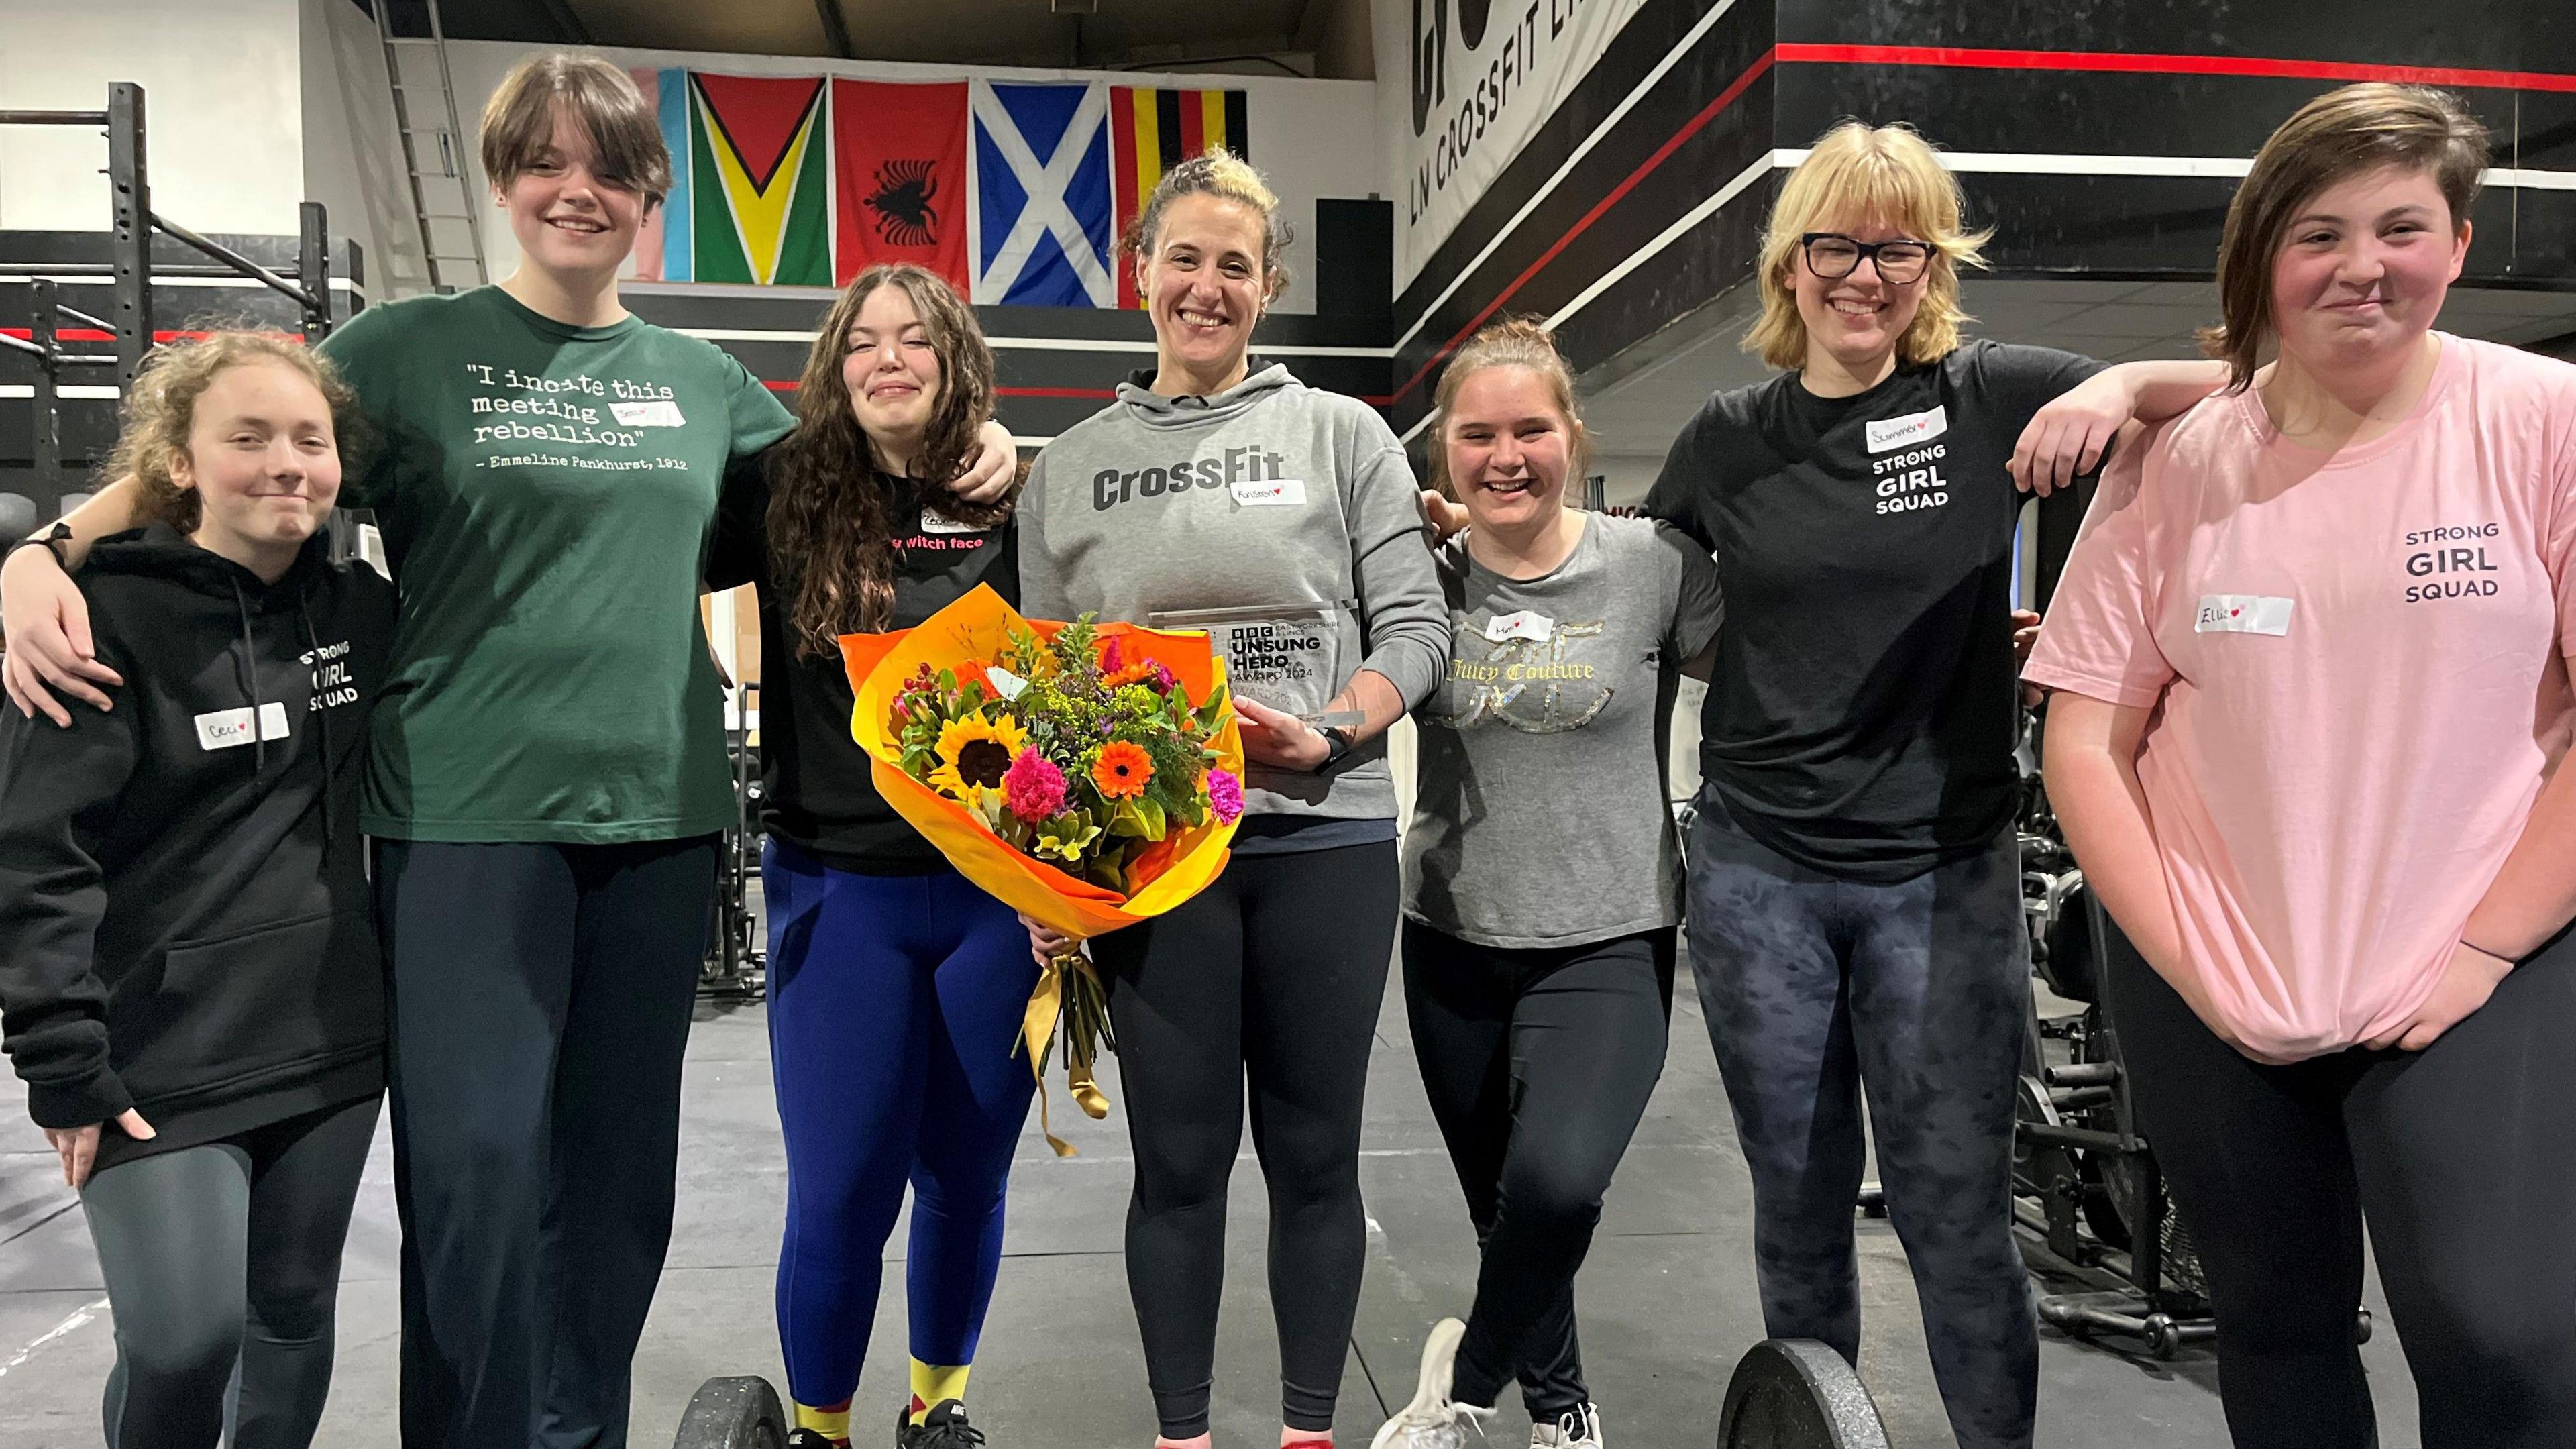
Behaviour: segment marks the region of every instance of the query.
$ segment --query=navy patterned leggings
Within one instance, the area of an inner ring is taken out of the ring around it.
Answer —
[[[1864,1170],[1863,1096],[1890,1215],[1915,1278],[1936,1376],[1960,1449],[2024,1449],[2031,1444],[2037,1385],[2037,1334],[2022,1261],[2011,1232],[2010,1169],[2016,1080],[2028,1006],[2029,968],[2014,836],[1897,885],[1850,883],[1796,864],[1747,836],[1705,791],[1690,835],[1689,949],[1701,1002],[1755,1189],[1757,1275],[1769,1334],[1822,1340],[1856,1363],[1860,1328],[1853,1214]]]

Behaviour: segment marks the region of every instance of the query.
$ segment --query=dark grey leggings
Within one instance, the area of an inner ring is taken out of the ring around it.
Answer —
[[[1572,1282],[1588,1251],[1609,1182],[1635,1131],[1663,1067],[1674,972],[1675,934],[1670,928],[1571,947],[1511,949],[1478,945],[1408,920],[1402,934],[1407,1013],[1424,1086],[1462,1186],[1481,1249],[1475,1301],[1457,1357],[1453,1394],[1459,1402],[1491,1408],[1505,1385],[1517,1377],[1533,1420],[1547,1425],[1590,1400],[1580,1366]]]
[[[233,1449],[305,1449],[324,1408],[332,1368],[334,1311],[344,1237],[377,1118],[378,1098],[371,1097],[207,1144],[123,1161],[92,1176],[81,1194],[111,1304],[118,1352],[102,1405],[106,1443],[110,1449],[213,1449],[231,1417]],[[238,1365],[235,1402],[226,1397]]]
[[[1960,1449],[2022,1449],[2031,1444],[2037,1384],[2037,1338],[2023,1265],[2011,1231],[2010,1173],[2015,1085],[2029,1000],[2029,964],[2019,892],[2017,842],[2008,830],[1986,849],[1896,885],[1849,883],[1800,866],[1746,836],[1705,791],[1690,838],[1689,946],[1703,1008],[1755,1188],[1757,1274],[1769,1333],[1822,1340],[1856,1363],[1860,1328],[1853,1214],[1864,1169],[1863,1096],[1891,1218],[1915,1278],[1935,1373]]]

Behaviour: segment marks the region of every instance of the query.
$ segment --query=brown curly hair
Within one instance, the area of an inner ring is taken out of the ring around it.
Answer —
[[[322,395],[332,412],[335,445],[342,458],[344,479],[357,471],[360,432],[354,396],[328,361],[290,337],[242,329],[226,329],[156,348],[147,358],[123,401],[121,435],[99,472],[107,481],[132,476],[139,490],[134,513],[138,522],[163,521],[182,534],[194,533],[202,520],[201,497],[196,490],[177,485],[173,465],[187,458],[197,402],[219,375],[235,366],[259,363],[280,364],[300,374]]]
[[[893,606],[893,534],[897,509],[912,496],[908,484],[889,477],[859,423],[843,372],[848,335],[868,297],[881,287],[896,287],[908,296],[941,363],[940,382],[921,450],[911,463],[910,479],[942,485],[980,453],[979,431],[991,412],[995,384],[993,357],[970,307],[941,276],[914,264],[880,264],[858,274],[838,298],[813,342],[800,384],[797,431],[777,451],[767,525],[773,568],[801,653],[832,656],[838,634],[887,628]],[[981,506],[943,495],[939,511],[970,526],[995,527],[1010,515],[1012,499]]]

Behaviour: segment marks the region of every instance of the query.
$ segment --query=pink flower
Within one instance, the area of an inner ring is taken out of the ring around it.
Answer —
[[[1176,677],[1161,661],[1151,661],[1148,685],[1157,693],[1168,693],[1176,683]]]
[[[1066,798],[1066,781],[1061,771],[1033,748],[1024,748],[1005,773],[1002,782],[1007,806],[1013,815],[1030,824],[1039,824],[1061,812]]]
[[[1231,823],[1244,813],[1244,803],[1241,782],[1234,774],[1222,769],[1211,769],[1206,776],[1206,785],[1212,810],[1220,823]]]
[[[1108,640],[1100,659],[1100,670],[1105,675],[1117,674],[1123,667],[1122,640],[1114,635]]]

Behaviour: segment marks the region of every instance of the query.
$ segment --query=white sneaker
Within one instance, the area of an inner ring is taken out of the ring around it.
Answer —
[[[1554,1423],[1533,1425],[1532,1449],[1602,1449],[1602,1437],[1598,1409],[1588,1402],[1560,1416]]]
[[[1451,1401],[1455,1356],[1464,1334],[1464,1323],[1451,1317],[1435,1324],[1423,1349],[1416,1396],[1372,1438],[1370,1449],[1466,1449],[1471,1429],[1481,1441],[1484,1423],[1497,1411]]]

